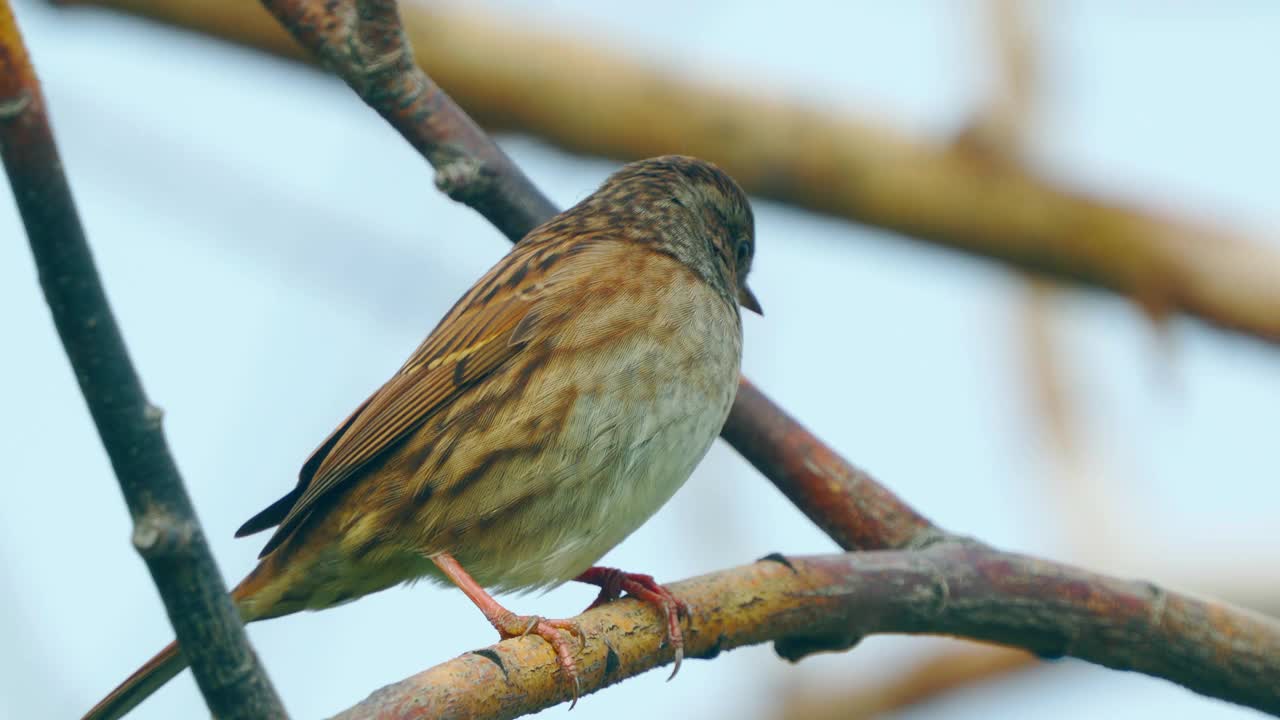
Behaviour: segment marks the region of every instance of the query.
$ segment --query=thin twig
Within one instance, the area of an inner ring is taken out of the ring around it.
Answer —
[[[1133,670],[1174,681],[1199,693],[1280,715],[1280,623],[1249,612],[1168,592],[1147,583],[1120,580],[1028,557],[998,552],[976,543],[949,540],[918,551],[881,551],[801,558],[774,556],[753,564],[670,585],[693,608],[685,643],[687,657],[709,658],[732,648],[772,641],[781,656],[794,660],[815,652],[847,649],[867,635],[882,633],[945,634],[1022,647],[1049,658],[1071,656],[1116,669]],[[566,701],[571,691],[558,678],[555,656],[543,640],[522,637],[467,654],[382,689],[336,717],[340,720],[415,720],[439,717],[500,719],[517,717]],[[628,599],[606,605],[577,617],[589,640],[576,659],[584,694],[671,662],[671,651],[662,645],[664,621],[654,607]]]
[[[148,401],[129,356],[93,262],[55,144],[40,87],[7,0],[0,0],[0,151],[29,240],[42,287],[60,337],[116,475],[134,522],[133,543],[147,564],[181,646],[213,716],[226,719],[284,718],[285,712],[250,644],[207,544],[160,426],[162,412]]]

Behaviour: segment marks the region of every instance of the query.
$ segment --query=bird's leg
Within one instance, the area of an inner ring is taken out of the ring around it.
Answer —
[[[576,623],[566,620],[550,620],[535,616],[518,615],[506,609],[466,572],[454,557],[446,552],[430,556],[433,563],[475,604],[504,639],[519,637],[532,634],[541,637],[552,646],[565,678],[570,681],[573,691],[573,707],[579,695],[580,686],[575,662],[568,642],[561,631],[576,635],[585,645],[585,635]]]
[[[596,566],[588,569],[574,580],[602,588],[595,601],[589,606],[588,610],[618,598],[623,591],[643,601],[657,606],[666,619],[668,641],[674,652],[674,667],[669,679],[674,678],[682,662],[684,649],[683,636],[679,618],[689,614],[689,606],[648,575],[629,573],[613,568]]]

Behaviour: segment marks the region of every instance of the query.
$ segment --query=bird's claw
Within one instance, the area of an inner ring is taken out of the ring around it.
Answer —
[[[587,640],[586,634],[578,624],[569,620],[544,619],[538,616],[519,616],[512,614],[494,623],[503,639],[535,635],[542,638],[552,647],[563,675],[571,683],[573,695],[570,710],[574,707],[580,695],[580,682],[574,658],[585,647]],[[565,633],[578,638],[579,646],[576,651],[571,651]]]
[[[673,679],[680,669],[684,655],[684,644],[680,618],[690,616],[689,605],[678,598],[649,575],[626,573],[613,568],[594,567],[579,577],[579,581],[595,584],[601,587],[600,593],[588,610],[615,599],[624,591],[633,597],[657,606],[664,616],[667,626],[667,641],[673,651],[673,671],[667,680]]]

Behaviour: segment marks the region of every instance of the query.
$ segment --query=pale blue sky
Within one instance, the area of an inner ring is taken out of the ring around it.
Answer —
[[[310,69],[106,13],[59,11],[25,1],[17,9],[50,102],[63,157],[113,303],[149,392],[166,411],[168,435],[223,570],[233,582],[249,569],[261,543],[230,537],[241,522],[290,487],[300,462],[338,420],[395,369],[450,304],[508,245],[485,221],[435,193],[426,164],[339,83]],[[1174,322],[1172,360],[1160,354],[1139,313],[1121,301],[1091,293],[1064,296],[1059,329],[1094,476],[1116,499],[1074,522],[1049,488],[1052,471],[1027,394],[1018,324],[1023,285],[1000,268],[835,220],[756,200],[759,250],[753,283],[769,314],[747,320],[746,373],[835,447],[946,526],[1009,547],[1201,590],[1245,586],[1275,593],[1280,351],[1186,321]],[[1280,3],[1063,1],[1038,5],[1047,73],[1042,122],[1030,152],[1041,170],[1072,185],[1236,223],[1274,243],[1280,223],[1280,95],[1273,90],[1280,57]],[[128,541],[129,520],[48,318],[12,202],[0,199],[0,326],[8,340],[0,389],[9,496],[0,505],[0,664],[0,717],[76,717],[171,637],[159,601]],[[638,5],[520,0],[489,5],[645,56],[674,70],[777,92],[940,136],[958,128],[984,98],[982,28],[971,2],[699,2],[656,0]],[[263,623],[250,631],[295,718],[318,717],[348,706],[379,686],[493,640],[493,632],[459,592],[423,587],[392,590],[339,609]],[[719,443],[688,485],[657,517],[606,559],[667,581],[749,561],[769,552],[824,553],[834,546],[728,448]],[[873,639],[852,652],[785,665],[765,646],[688,664],[674,683],[654,672],[582,700],[572,718],[767,718],[780,690],[795,682],[863,683],[885,675],[941,640]],[[903,717],[1252,717],[1254,713],[1195,697],[1167,683],[1066,661],[1051,670],[908,712]],[[538,184],[565,206],[591,191],[617,163],[570,156],[528,138],[502,141]],[[138,720],[201,716],[194,684],[186,674],[138,710]],[[510,598],[518,611],[569,616],[592,599],[589,588],[565,587],[542,597]],[[1086,544],[1070,528],[1093,529]]]

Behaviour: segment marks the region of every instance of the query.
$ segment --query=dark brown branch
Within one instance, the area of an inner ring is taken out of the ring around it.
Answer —
[[[293,37],[343,79],[437,169],[437,186],[452,198],[475,209],[514,243],[530,230],[559,211],[463,111],[415,64],[411,47],[405,39],[395,0],[361,0],[356,3],[322,3],[305,0],[263,0],[262,4],[289,30]],[[338,9],[335,15],[325,11],[330,4]]]
[[[250,645],[204,537],[162,431],[160,410],[149,403],[134,369],[94,265],[54,141],[39,84],[7,0],[0,0],[0,152],[30,243],[41,284],[59,334],[120,485],[134,523],[133,543],[147,564],[184,652],[213,716],[226,719],[284,718],[283,707]]]
[[[1026,648],[1045,657],[1071,656],[1116,669],[1133,670],[1173,681],[1199,693],[1280,715],[1280,624],[1252,613],[1162,590],[1148,583],[1124,581],[1037,559],[995,551],[980,544],[956,540],[915,551],[884,551],[770,560],[685,581],[670,587],[693,608],[686,640],[687,656],[709,658],[726,649],[772,641],[781,656],[794,660],[815,652],[846,649],[872,633],[946,634]],[[569,689],[559,680],[552,651],[539,638],[520,638],[456,658],[379,691],[336,717],[342,720],[405,720],[425,718],[513,718],[569,700]],[[627,599],[588,612],[577,618],[590,640],[577,659],[584,694],[670,662],[670,651],[661,645],[663,622],[653,607]]]
[[[922,547],[948,535],[867,474],[844,459],[743,378],[730,416],[722,432],[723,437],[845,550],[904,549]]]

